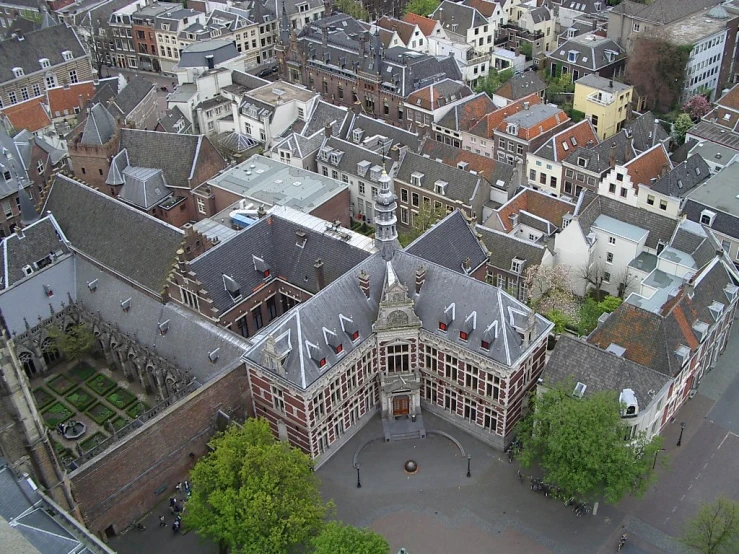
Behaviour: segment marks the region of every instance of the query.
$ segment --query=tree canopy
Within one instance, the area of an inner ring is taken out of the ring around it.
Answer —
[[[681,146],[685,141],[687,133],[694,125],[690,115],[686,113],[680,113],[673,124],[673,134],[676,141]]]
[[[653,477],[653,458],[661,443],[661,436],[647,441],[643,434],[628,440],[628,421],[621,420],[621,407],[615,392],[587,393],[582,399],[572,395],[573,387],[562,385],[533,396],[529,414],[519,423],[518,434],[522,447],[519,457],[526,468],[537,462],[543,470],[547,481],[560,487],[566,495],[582,499],[604,498],[614,504],[626,494],[642,495]]]
[[[61,352],[67,360],[72,361],[80,359],[91,350],[95,342],[95,336],[87,325],[83,323],[78,324],[69,326],[66,331],[57,326],[49,327],[48,332],[49,336],[54,340],[55,345]]]
[[[412,213],[411,230],[399,235],[399,241],[401,246],[405,247],[444,217],[446,213],[442,208],[433,206],[429,203],[422,203],[419,207],[417,213]]]
[[[427,16],[434,12],[440,4],[440,0],[410,0],[406,6],[405,13],[413,13],[424,16]]]
[[[512,69],[506,69],[500,72],[491,68],[487,76],[479,80],[478,84],[475,88],[476,93],[484,92],[488,94],[488,96],[492,97],[495,91],[514,76],[514,73]]]
[[[353,17],[358,20],[367,21],[369,20],[369,12],[364,8],[362,3],[358,0],[336,0],[334,6],[337,10]]]
[[[333,521],[326,524],[322,531],[311,542],[311,554],[388,554],[390,550],[388,542],[383,536],[371,530],[357,528]]]
[[[636,87],[640,95],[646,95],[648,104],[650,109],[657,109],[663,112],[668,112],[677,101],[683,88],[685,68],[693,45],[676,46],[659,37],[640,37],[635,43],[627,59],[625,72],[627,80]]]
[[[214,451],[197,462],[191,474],[192,494],[183,518],[184,525],[195,530],[201,536],[210,538],[235,554],[285,554],[297,545],[306,543],[320,531],[329,507],[321,499],[318,488],[318,479],[312,471],[312,462],[304,453],[286,443],[275,440],[266,421],[262,419],[249,418],[242,427],[233,426],[213,439],[210,444]]]
[[[701,554],[727,554],[739,552],[739,502],[721,496],[713,502],[702,505],[696,517],[688,522],[685,533],[681,540],[683,544]]]

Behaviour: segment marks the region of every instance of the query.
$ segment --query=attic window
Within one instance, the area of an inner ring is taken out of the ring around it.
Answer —
[[[724,306],[721,302],[714,301],[708,308],[711,314],[716,322],[722,314]]]
[[[163,322],[159,323],[158,326],[160,333],[162,336],[166,335],[167,331],[168,331],[169,325],[170,320],[168,319]]]
[[[728,283],[724,289],[724,291],[730,303],[733,302],[737,295],[737,292],[739,292],[739,288],[735,285],[729,284]]]
[[[337,354],[339,354],[343,352],[343,345],[344,344],[340,343],[334,347],[334,352]]]
[[[446,332],[447,330],[447,324],[443,322],[439,322],[439,330]]]
[[[446,195],[446,192],[448,184],[446,181],[438,180],[435,183],[435,193],[441,195]]]
[[[466,341],[467,341],[469,337],[468,333],[464,331],[460,331],[459,335],[461,340]]]
[[[488,341],[484,340],[482,340],[481,343],[481,348],[486,350],[490,350],[490,344]]]
[[[319,360],[319,367],[324,367],[326,364],[326,358],[324,357]]]
[[[240,292],[240,286],[238,282],[232,277],[225,274],[222,276],[225,290],[228,292],[231,298],[234,302],[241,300],[242,296]]]
[[[66,61],[70,61],[73,59],[73,55],[71,51],[70,51],[67,50],[62,52],[63,59]]]
[[[587,167],[587,159],[582,157],[578,157],[577,162],[578,166],[583,167]]]
[[[575,387],[573,391],[573,396],[577,397],[578,398],[582,398],[584,394],[587,387],[588,386],[580,382],[578,382]]]
[[[509,123],[506,129],[506,133],[513,135],[517,135],[518,131],[518,126],[515,124]]]
[[[215,363],[218,360],[219,356],[219,348],[216,348],[216,349],[208,353],[208,357],[211,363]]]
[[[566,151],[570,150],[569,149],[568,143],[563,141],[562,144],[562,148]]]
[[[682,367],[688,362],[690,356],[690,348],[684,345],[679,345],[675,352],[676,355],[680,361]]]
[[[266,278],[270,276],[270,269],[265,269],[263,273],[264,277]]]
[[[49,68],[50,66],[50,62],[48,58],[41,58],[43,59],[39,59],[39,61],[41,68]]]
[[[577,146],[577,141],[575,137],[570,137],[570,140],[573,146]]]
[[[519,258],[514,258],[511,263],[511,272],[518,274],[520,274],[523,266],[524,260],[518,259]]]
[[[704,225],[712,226],[714,219],[715,219],[716,213],[709,210],[702,210],[700,218],[700,223]]]
[[[46,296],[50,298],[54,296],[54,293],[52,288],[48,285],[43,285],[43,289]]]
[[[132,300],[131,298],[127,298],[127,299],[121,302],[121,307],[124,312],[128,312],[130,309]]]
[[[34,271],[31,265],[27,265],[22,268],[24,273],[26,276],[30,276]]]
[[[16,67],[12,69],[14,76],[17,78],[24,76],[24,71],[23,69],[19,67]]]
[[[578,54],[578,52],[576,51],[569,51],[568,54],[568,62],[576,62]]]
[[[91,293],[94,293],[96,291],[98,284],[98,278],[87,283],[88,289],[89,289]]]
[[[362,129],[354,129],[352,132],[352,138],[355,143],[359,143],[362,139],[363,131]]]
[[[692,327],[700,343],[704,341],[708,334],[709,326],[708,324],[699,320],[696,320]]]
[[[303,249],[307,240],[307,236],[305,232],[299,230],[297,231],[296,232],[296,246]]]
[[[352,333],[351,338],[352,341],[355,341],[359,339],[359,331],[357,330]]]

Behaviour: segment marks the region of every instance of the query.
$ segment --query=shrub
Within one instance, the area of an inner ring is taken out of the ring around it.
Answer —
[[[146,404],[141,402],[137,402],[130,407],[126,410],[126,414],[130,416],[132,419],[136,419],[140,415],[145,412],[151,408]]]
[[[104,375],[100,374],[96,374],[94,377],[88,380],[87,384],[93,391],[102,396],[106,395],[110,391],[116,386],[116,383],[112,380]]]
[[[116,415],[113,409],[101,402],[98,402],[90,408],[86,412],[97,424],[102,425],[109,419],[115,415]]]
[[[69,379],[63,375],[58,375],[50,381],[46,383],[48,387],[58,394],[63,396],[77,386],[75,382]]]
[[[56,429],[59,424],[65,422],[74,415],[74,412],[61,402],[55,402],[49,406],[42,412],[42,416],[46,425],[52,429]]]
[[[113,427],[116,431],[118,431],[130,422],[129,421],[128,419],[122,416],[119,416],[110,421]]]
[[[77,409],[82,412],[94,402],[95,398],[82,387],[81,387],[71,392],[66,395],[66,399]]]
[[[80,362],[73,367],[68,373],[68,377],[75,381],[77,383],[81,383],[85,381],[95,374],[95,370],[92,366],[85,362]]]
[[[136,398],[133,394],[126,390],[119,387],[107,395],[107,398],[110,403],[117,408],[124,409],[136,400]]]
[[[80,446],[83,452],[87,452],[96,446],[101,442],[107,438],[107,435],[103,433],[98,431],[88,438],[80,443]]]
[[[37,406],[40,410],[45,407],[55,400],[55,397],[45,389],[43,387],[39,387],[33,391],[34,398]]]

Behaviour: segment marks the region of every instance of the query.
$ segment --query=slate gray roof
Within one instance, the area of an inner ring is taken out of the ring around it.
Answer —
[[[39,137],[34,137],[33,142],[42,150],[49,155],[49,160],[52,165],[55,165],[65,158],[67,156],[67,152],[63,150],[56,148],[43,139]]]
[[[113,324],[124,334],[130,336],[182,370],[187,371],[200,383],[205,383],[214,377],[239,365],[241,356],[248,346],[248,342],[233,332],[209,322],[204,317],[194,316],[191,311],[172,302],[163,303],[77,256],[75,260],[77,277],[76,288],[77,301],[85,308],[107,322]],[[125,313],[121,308],[121,302],[131,298],[130,307]],[[158,323],[169,322],[166,334],[161,333]],[[218,348],[218,358],[213,363],[208,356]],[[87,284],[96,280],[98,285],[92,293]]]
[[[543,21],[547,21],[552,19],[552,15],[550,11],[546,7],[542,6],[543,7],[533,8],[529,12],[535,24],[539,23]]]
[[[86,145],[97,146],[105,144],[114,136],[117,129],[117,125],[114,117],[102,104],[98,103],[91,108],[86,119],[80,141],[81,144]]]
[[[352,115],[352,119],[347,127],[345,132],[341,137],[348,141],[353,141],[353,131],[359,129],[363,130],[362,140],[377,135],[392,139],[393,145],[406,145],[411,152],[418,152],[421,141],[417,133],[411,132],[365,115],[361,114],[359,115]]]
[[[182,241],[184,233],[178,229],[63,175],[57,175],[47,197],[43,212],[51,211],[63,232],[73,247],[91,258],[156,293],[161,293],[175,258],[175,253]]]
[[[68,63],[63,57],[62,51],[71,51],[73,60],[87,56],[83,47],[74,30],[64,24],[60,24],[25,34],[22,41],[16,39],[0,41],[0,83],[4,83],[15,79],[12,68],[22,68],[25,75],[43,71],[38,59],[47,58],[52,66]]]
[[[640,411],[646,410],[653,398],[671,380],[668,376],[570,336],[563,334],[559,339],[544,369],[542,376],[546,385],[570,384],[574,385],[579,382],[587,386],[585,395],[608,391],[619,394],[625,389],[632,389],[637,399]]]
[[[213,301],[213,307],[224,313],[234,306],[234,301],[224,285],[223,274],[227,275],[237,282],[241,290],[251,291],[266,281],[262,272],[256,270],[253,256],[260,258],[269,266],[272,277],[278,276],[290,283],[312,293],[318,292],[318,287],[314,265],[319,258],[323,261],[325,284],[331,283],[369,256],[369,252],[348,244],[330,233],[321,233],[278,216],[272,215],[261,219],[228,241],[217,246],[190,262],[189,269],[194,272]],[[297,245],[296,231],[304,232],[308,238],[302,248]]]
[[[363,161],[369,161],[372,166],[383,166],[383,160],[380,154],[349,141],[343,140],[337,137],[331,136],[323,142],[323,146],[330,147],[343,153],[339,160],[337,167],[343,172],[358,175],[358,164]],[[390,172],[393,161],[386,156],[385,159],[385,166]],[[369,179],[369,174],[367,174],[365,179]]]
[[[611,10],[615,13],[623,14],[636,19],[649,21],[655,23],[664,25],[686,17],[692,14],[712,7],[719,4],[724,0],[656,0],[649,5],[634,2],[629,0],[626,0]]]
[[[145,98],[154,87],[153,83],[140,76],[136,75],[130,79],[126,85],[111,103],[110,108],[123,117],[127,117]]]
[[[511,100],[518,100],[533,93],[540,93],[546,89],[546,84],[536,71],[526,71],[518,75],[514,76],[495,91],[495,94],[502,95]]]
[[[167,185],[171,187],[186,187],[198,185],[200,183],[190,183],[190,179],[194,176],[195,168],[204,144],[208,139],[203,135],[191,135],[129,129],[122,129],[119,148],[119,152],[126,148],[130,165],[149,168],[162,169]]]
[[[620,221],[634,225],[640,228],[650,230],[646,241],[646,247],[656,250],[660,241],[668,245],[678,223],[676,220],[639,208],[627,205],[615,199],[599,195],[586,190],[581,195],[575,214],[585,235],[590,232],[590,228],[599,215],[606,215]]]
[[[688,254],[692,257],[695,263],[694,269],[700,269],[710,262],[716,255],[716,253],[721,251],[721,245],[717,243],[715,238],[712,233],[706,231],[701,225],[689,220],[680,222],[673,236],[669,246],[672,248]],[[667,250],[664,249],[660,257],[666,257]]]
[[[34,272],[39,270],[53,262],[57,258],[70,252],[63,241],[53,217],[48,215],[23,229],[23,238],[14,233],[3,239],[2,250],[4,274],[1,285],[6,289],[27,276],[23,268],[30,265]]]
[[[257,89],[265,85],[269,84],[269,81],[248,73],[243,72],[236,70],[231,72],[232,82],[233,83],[249,90]]]
[[[349,110],[344,107],[334,105],[319,99],[316,103],[313,111],[306,119],[306,124],[300,133],[305,137],[309,137],[318,132],[325,131],[326,125],[331,125],[331,131],[333,136],[340,136],[345,123],[349,118]]]
[[[488,24],[488,20],[475,8],[445,0],[435,9],[430,18],[440,21],[444,29],[465,36],[468,29]],[[458,25],[454,31],[452,25]]]
[[[632,144],[631,146],[624,130],[606,139],[602,142],[593,146],[581,146],[572,151],[562,162],[596,174],[602,174],[610,169],[610,158],[612,152],[614,155],[616,164],[622,165],[626,163],[626,153],[630,149],[630,159],[636,158],[636,154]],[[586,166],[580,166],[577,161],[581,158],[585,159]]]
[[[190,134],[192,129],[192,125],[185,117],[179,107],[175,106],[171,109],[166,110],[163,116],[159,118],[158,123],[165,132],[172,133]],[[181,121],[184,122],[184,126],[179,132],[174,125]]]
[[[22,153],[17,143],[6,132],[3,126],[0,124],[0,165],[4,171],[9,171],[11,174],[11,178],[7,180],[4,178],[0,180],[0,198],[4,198],[18,192],[19,187],[27,187],[30,183],[27,174],[22,162]]]
[[[512,259],[523,260],[522,271],[531,266],[538,265],[542,262],[546,249],[543,245],[533,243],[481,225],[476,225],[476,232],[481,235],[480,239],[485,246],[489,253],[489,261],[490,265],[503,271],[510,272]]]
[[[335,281],[313,297],[295,307],[292,312],[265,329],[254,341],[257,345],[246,355],[250,362],[261,365],[265,340],[268,335],[285,343],[289,340],[291,349],[285,360],[286,379],[301,388],[307,388],[334,366],[339,359],[332,348],[328,347],[323,329],[333,331],[341,338],[343,347],[342,357],[349,354],[366,340],[372,340],[372,326],[375,322],[386,281],[398,282],[407,288],[414,303],[414,310],[426,331],[507,367],[515,365],[524,352],[518,330],[524,329],[530,309],[499,289],[458,272],[450,270],[403,251],[397,251],[392,262],[384,262],[379,254],[375,254]],[[550,331],[552,324],[545,319],[535,314],[535,340]],[[350,320],[359,333],[359,339],[353,343],[342,327],[342,317]],[[370,298],[366,298],[359,286],[357,275],[362,270],[369,276]],[[449,323],[446,332],[440,331],[437,325],[451,304],[455,317]],[[415,273],[422,265],[426,268],[425,281],[419,294],[415,294]],[[309,355],[307,342],[317,346],[320,357],[326,357],[326,364],[322,367]],[[489,351],[483,350],[480,343],[484,336],[492,343]],[[468,341],[463,341],[458,334],[461,329],[468,329]],[[474,321],[474,327],[471,331],[463,325],[470,316]]]
[[[182,68],[191,67],[208,67],[206,55],[213,55],[214,64],[217,66],[240,55],[234,42],[223,40],[211,40],[194,43],[183,50],[176,67]]]
[[[560,7],[573,10],[588,14],[599,13],[607,10],[609,6],[607,1],[601,0],[562,0]]]
[[[553,60],[566,64],[574,65],[592,71],[597,71],[614,63],[626,57],[626,55],[623,49],[613,40],[595,35],[591,33],[569,39],[563,44],[547,54],[547,58]],[[568,61],[568,53],[571,51],[577,52],[578,56],[575,62]],[[615,52],[610,62],[606,55],[607,50]],[[595,40],[590,40],[592,36]]]
[[[168,189],[161,169],[145,168],[133,166],[129,166],[124,169],[123,173],[124,183],[119,193],[119,199],[142,209],[148,210],[157,205],[163,200],[173,193]]]
[[[699,154],[694,154],[685,161],[679,164],[648,187],[661,194],[680,198],[684,197],[691,190],[710,177],[710,168],[703,158]]]
[[[467,97],[463,100],[452,107],[436,124],[436,125],[457,131],[467,131],[477,123],[480,117],[485,115],[497,109],[494,103],[486,93],[482,92]]]
[[[645,151],[653,146],[653,135],[655,117],[650,110],[627,124],[623,127],[632,133],[634,148],[638,154]],[[659,123],[657,126],[657,141],[662,142],[669,138],[669,134]]]
[[[59,515],[39,494],[36,485],[32,487],[26,478],[16,479],[4,459],[0,458],[0,519],[6,522],[25,540],[16,542],[4,533],[4,548],[8,552],[27,554],[34,552],[41,554],[66,554],[72,552],[76,554],[90,554],[100,551],[99,542],[89,535],[86,537],[71,525],[64,517],[71,519],[71,515]]]
[[[395,177],[406,183],[411,183],[411,174],[418,172],[424,175],[421,181],[421,187],[427,190],[433,191],[437,180],[445,181],[447,185],[445,196],[453,200],[458,200],[468,205],[478,192],[481,187],[490,187],[489,183],[478,175],[474,175],[468,172],[436,161],[408,151],[403,158]]]
[[[459,210],[455,210],[443,219],[434,225],[426,232],[406,247],[404,251],[456,272],[465,273],[470,273],[482,265],[487,261],[487,254],[467,222],[463,213]],[[465,263],[469,260],[469,271],[465,271]]]
[[[281,150],[285,150],[290,152],[292,157],[302,159],[317,151],[325,139],[325,135],[321,133],[316,133],[310,137],[306,137],[298,133],[292,133],[274,144],[270,151],[277,153]]]
[[[730,237],[739,239],[739,216],[733,215],[717,208],[714,206],[710,206],[694,200],[689,197],[683,207],[682,213],[690,220],[700,224],[701,214],[705,208],[715,213],[717,213],[710,228],[716,231]]]

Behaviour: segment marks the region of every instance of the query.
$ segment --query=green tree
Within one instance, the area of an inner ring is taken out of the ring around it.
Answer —
[[[547,481],[560,487],[566,495],[582,499],[596,499],[602,497],[613,504],[629,493],[639,496],[646,490],[653,476],[652,466],[655,452],[661,447],[661,436],[647,441],[642,433],[631,440],[624,440],[629,431],[621,417],[621,407],[615,392],[588,393],[581,398],[574,396],[572,387],[562,385],[533,396],[530,413],[519,423],[518,435],[522,443],[521,461],[527,468],[537,462],[545,472]]]
[[[681,113],[676,119],[673,125],[673,134],[676,141],[681,146],[685,141],[686,135],[688,131],[694,126],[694,124],[690,116],[686,113]]]
[[[405,247],[431,227],[446,215],[445,211],[441,208],[434,207],[429,203],[422,203],[417,212],[413,214],[411,230],[399,235],[399,241],[401,246]]]
[[[357,528],[335,521],[327,523],[320,534],[311,541],[311,554],[389,554],[390,549],[388,541],[381,535],[371,530]]]
[[[405,14],[412,13],[423,16],[427,16],[434,12],[440,4],[440,0],[412,0],[406,5]]]
[[[338,0],[333,4],[337,10],[353,17],[358,20],[367,21],[369,20],[369,14],[360,1],[356,0]]]
[[[496,70],[491,68],[487,76],[479,80],[475,90],[476,93],[484,92],[488,94],[491,98],[495,91],[514,76],[513,70],[509,68],[499,72]]]
[[[702,554],[729,554],[739,552],[739,502],[721,496],[711,503],[703,504],[695,518],[689,521],[684,536],[680,539],[684,545]]]
[[[524,55],[526,55],[525,56],[527,60],[531,60],[533,51],[532,43],[528,42],[522,42],[520,45],[520,53]]]
[[[53,339],[56,346],[68,361],[73,361],[78,360],[85,356],[92,348],[95,342],[95,336],[87,325],[83,323],[78,324],[69,326],[66,331],[56,326],[50,327],[48,330],[49,337]]]
[[[198,534],[216,541],[223,550],[238,554],[284,554],[317,534],[330,507],[322,502],[318,488],[318,479],[312,471],[312,462],[303,452],[283,442],[276,441],[265,419],[249,418],[242,427],[233,426],[210,441],[212,452],[197,463],[191,473],[192,493],[183,520],[185,527],[197,530]]]

